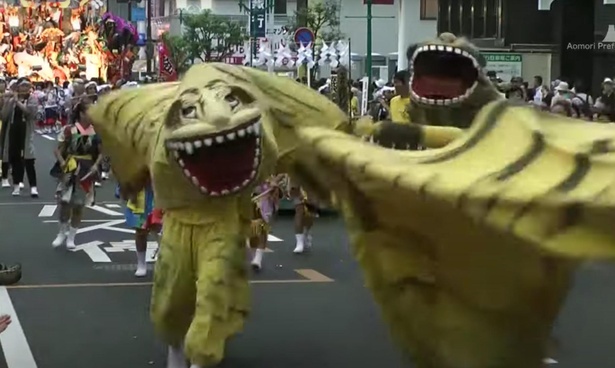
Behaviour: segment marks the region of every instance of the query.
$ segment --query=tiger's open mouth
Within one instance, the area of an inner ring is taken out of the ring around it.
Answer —
[[[421,103],[431,105],[446,105],[457,104],[468,98],[477,86],[480,66],[475,57],[468,52],[456,47],[440,45],[426,45],[415,49],[412,60],[413,74],[410,82],[410,86],[413,99]]]
[[[261,160],[261,123],[259,118],[231,129],[189,139],[173,140],[167,140],[166,146],[182,169],[184,174],[202,193],[212,196],[221,196],[235,193],[246,187],[255,180]]]

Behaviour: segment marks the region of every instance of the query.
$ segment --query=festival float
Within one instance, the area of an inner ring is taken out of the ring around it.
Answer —
[[[30,77],[32,81],[64,81],[79,77],[89,79],[98,78],[107,83],[114,83],[120,79],[129,77],[132,70],[132,65],[137,55],[137,45],[138,35],[135,26],[119,17],[105,11],[101,0],[83,0],[73,9],[70,0],[55,2],[37,2],[26,0],[20,0],[20,6],[0,5],[0,27],[3,34],[0,44],[0,72],[9,77]]]

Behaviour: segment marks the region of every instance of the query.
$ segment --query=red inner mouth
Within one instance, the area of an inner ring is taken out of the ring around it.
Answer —
[[[412,88],[415,93],[421,97],[436,99],[445,99],[458,97],[464,95],[467,89],[462,80],[453,78],[444,78],[433,76],[417,76],[413,78]]]
[[[183,169],[188,171],[191,181],[211,194],[215,193],[220,194],[224,191],[232,191],[245,186],[255,176],[251,173],[257,169],[258,161],[257,150],[259,146],[259,139],[257,135],[248,134],[243,137],[237,137],[233,140],[229,140],[219,143],[213,139],[214,143],[210,146],[203,145],[199,148],[194,148],[194,152],[190,154],[184,150],[178,150],[179,159],[183,161]]]
[[[453,52],[439,51],[424,51],[417,55],[413,64],[413,75],[411,88],[414,93],[421,97],[432,99],[451,99],[463,96],[474,84],[478,78],[478,71],[471,60],[467,57]]]

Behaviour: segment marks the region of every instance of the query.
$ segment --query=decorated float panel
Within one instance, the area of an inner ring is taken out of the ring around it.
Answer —
[[[137,53],[137,44],[138,35],[135,26],[121,18],[105,11],[103,0],[82,0],[78,2],[68,0],[56,2],[22,0],[16,5],[0,4],[0,29],[2,36],[0,43],[0,72],[6,76],[15,77],[29,77],[34,81],[64,81],[79,77],[87,79],[98,78],[105,82],[110,83],[129,76]]]

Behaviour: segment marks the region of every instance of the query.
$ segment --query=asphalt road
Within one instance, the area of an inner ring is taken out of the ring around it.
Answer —
[[[22,262],[25,276],[16,287],[0,288],[0,312],[13,314],[14,323],[0,337],[3,355],[0,359],[0,368],[50,368],[165,367],[166,349],[154,336],[148,317],[151,276],[145,279],[134,279],[134,254],[130,249],[131,234],[121,225],[121,206],[113,197],[113,184],[107,183],[99,191],[97,208],[87,210],[83,226],[90,229],[77,236],[78,251],[53,250],[50,244],[57,230],[56,216],[52,196],[55,186],[47,174],[52,164],[51,151],[55,143],[52,137],[37,137],[39,186],[41,198],[11,197],[10,190],[0,190],[0,260],[7,263]],[[341,368],[400,368],[409,366],[391,342],[368,292],[363,286],[360,272],[349,253],[342,223],[336,218],[319,218],[314,229],[315,248],[310,254],[299,256],[292,255],[293,237],[290,219],[281,218],[274,227],[270,253],[266,255],[264,272],[253,277],[253,313],[243,333],[231,341],[223,368]],[[615,339],[615,266],[606,264],[593,264],[582,268],[555,331],[559,346],[553,357],[559,362],[555,367],[576,368],[584,367],[607,368],[615,366],[612,344]]]

